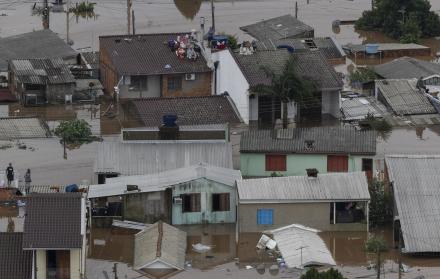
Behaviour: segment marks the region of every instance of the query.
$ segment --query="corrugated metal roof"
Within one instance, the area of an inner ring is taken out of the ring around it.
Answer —
[[[74,83],[75,79],[66,63],[60,58],[42,58],[40,59],[31,59],[11,60],[12,70],[20,81],[27,84],[53,84]]]
[[[179,59],[173,50],[171,51],[167,43],[171,40],[176,40],[177,36],[184,36],[189,33],[161,33],[157,34],[122,35],[102,36],[98,37],[101,50],[111,59],[116,70],[121,75],[152,75],[182,73],[192,73],[209,72],[213,71],[207,65],[205,58],[201,55],[195,60],[183,59]],[[172,67],[165,67],[167,65]]]
[[[150,143],[146,142],[138,143],[103,142],[98,145],[97,151],[97,155],[94,166],[95,173],[118,173],[122,175],[142,175],[155,173],[178,168],[186,167],[203,162],[210,165],[220,167],[232,169],[232,148],[231,143],[227,142],[220,143],[216,142],[212,143],[202,141],[197,143],[186,143],[182,142],[170,143]]]
[[[313,178],[305,176],[272,177],[264,178],[237,180],[237,186],[240,203],[278,203],[314,201],[318,202],[323,201],[356,201],[369,200],[370,198],[366,176],[364,172],[352,172],[348,173],[338,173],[318,174],[318,178]]]
[[[158,261],[169,267],[171,269],[184,270],[186,246],[187,245],[186,232],[180,230],[161,221],[159,221],[143,230],[135,235],[134,262],[133,267],[137,270],[147,269],[153,263]]]
[[[434,252],[440,252],[440,156],[428,155],[390,155],[385,158],[390,180],[393,184],[393,189],[395,202],[403,236],[405,253]]]
[[[426,114],[430,114],[437,113],[437,111],[425,95],[417,87],[417,79],[390,79],[386,80],[375,80],[376,86],[380,92],[378,91],[379,97],[383,97],[386,103],[393,111],[395,113],[399,115]]]
[[[363,119],[368,115],[372,115],[376,117],[382,117],[387,111],[385,106],[376,100],[372,97],[363,98],[359,97],[360,98],[341,98],[341,110],[345,120],[349,121],[352,120],[359,120]]]
[[[8,61],[15,59],[46,58],[54,58],[73,59],[78,53],[73,49],[55,33],[49,29],[45,29],[3,38],[0,38],[0,71],[7,71],[8,67]]]
[[[287,226],[272,230],[267,232],[272,234],[274,239],[275,240],[284,260],[289,268],[302,268],[306,266],[313,265],[335,266],[336,263],[327,247],[325,243],[317,233],[320,231],[300,225],[294,224]]]
[[[402,57],[383,64],[378,65],[374,66],[374,71],[380,76],[384,78],[391,79],[408,79],[415,78],[426,77],[437,74],[440,74],[440,64],[421,60],[410,57]]]
[[[46,124],[41,120],[37,118],[19,117],[8,117],[6,118],[0,118],[0,140],[22,139],[29,138],[46,138],[52,136]]]
[[[203,178],[224,184],[224,185],[235,186],[235,181],[241,179],[241,172],[237,170],[216,167],[205,164],[199,164],[188,167],[161,172],[156,174],[131,176],[124,176],[106,179],[106,184],[92,185],[89,187],[88,198],[104,197],[129,194],[126,190],[127,185],[137,185],[140,193],[147,192],[163,191],[167,188],[182,183],[198,179]]]
[[[273,152],[311,154],[376,154],[376,132],[371,130],[360,131],[352,127],[342,127],[337,126],[333,127],[323,127],[301,128],[278,130],[254,130],[242,133],[240,147],[240,152],[245,153],[269,153]],[[312,147],[308,146],[307,141],[313,141]]]
[[[269,19],[245,26],[239,28],[253,37],[259,40],[263,40],[268,39],[276,40],[284,38],[297,37],[304,37],[305,33],[313,32],[314,28],[293,17],[291,14],[281,16]]]

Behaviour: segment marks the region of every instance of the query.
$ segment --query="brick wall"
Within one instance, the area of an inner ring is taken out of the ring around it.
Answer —
[[[185,74],[175,75],[162,75],[162,97],[184,97],[207,96],[212,95],[212,72],[207,72],[203,73],[195,73],[195,80],[185,80]],[[172,91],[168,90],[168,77],[182,77],[182,86],[181,90],[174,90]]]
[[[100,80],[104,88],[104,93],[112,95],[114,92],[114,88],[117,84],[119,80],[118,79],[118,75],[109,56],[107,52],[104,48],[100,47],[100,55],[99,59],[100,69]]]

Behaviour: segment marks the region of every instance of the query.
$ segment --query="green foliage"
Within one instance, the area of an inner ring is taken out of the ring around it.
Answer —
[[[271,177],[281,177],[284,175],[278,172],[272,172],[271,175]]]
[[[369,185],[370,198],[371,197],[369,208],[369,222],[371,227],[375,227],[382,226],[392,221],[393,215],[393,205],[391,196],[385,192],[383,183],[375,179]]]
[[[301,275],[300,279],[345,279],[341,273],[339,271],[332,268],[326,271],[320,272],[319,272],[314,268],[310,269],[305,273],[306,274]]]
[[[232,49],[237,49],[238,47],[238,40],[236,36],[234,35],[227,35],[229,47]]]
[[[370,68],[358,68],[353,72],[351,73],[349,77],[351,82],[359,82],[364,83],[368,82],[373,81],[376,79],[376,73]]]
[[[65,139],[66,144],[72,144],[76,145],[84,143],[88,143],[96,139],[92,135],[90,127],[91,127],[85,120],[73,119],[75,120],[62,121],[58,127],[54,131],[55,135],[61,138],[61,142],[63,143]]]
[[[364,128],[367,129],[372,129],[378,132],[379,135],[385,140],[388,138],[391,133],[392,129],[392,126],[384,119],[378,118],[373,115],[374,114],[368,113],[366,117],[362,120],[359,121],[359,125]]]
[[[76,5],[75,7],[71,8],[70,7],[70,12],[72,12],[76,14],[85,13],[93,13],[94,11],[94,3],[82,2],[81,3]]]
[[[362,16],[356,23],[356,28],[363,30],[371,30],[380,31],[393,38],[401,40],[403,42],[417,42],[419,38],[435,37],[440,35],[440,17],[434,12],[430,10],[431,6],[428,0],[376,0],[373,10],[364,12]]]
[[[379,254],[388,250],[388,247],[386,241],[380,236],[373,236],[368,239],[365,244],[365,250],[370,253],[374,253]]]

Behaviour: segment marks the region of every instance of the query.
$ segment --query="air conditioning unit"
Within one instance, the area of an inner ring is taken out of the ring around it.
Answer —
[[[180,197],[174,197],[173,199],[173,203],[176,204],[182,204],[182,198]]]
[[[185,80],[190,81],[196,80],[195,79],[195,73],[190,73],[192,74],[185,74]]]

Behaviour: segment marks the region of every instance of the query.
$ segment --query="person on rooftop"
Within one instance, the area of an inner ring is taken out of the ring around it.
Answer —
[[[14,168],[12,167],[12,163],[9,163],[9,165],[6,169],[6,173],[8,185],[8,187],[10,187],[12,182],[14,179]]]

